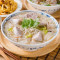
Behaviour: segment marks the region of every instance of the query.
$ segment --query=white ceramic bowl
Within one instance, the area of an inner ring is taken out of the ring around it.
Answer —
[[[9,17],[6,17],[2,23],[1,28],[2,33],[5,37],[7,39],[14,44],[24,50],[29,51],[34,51],[38,49],[42,48],[48,44],[55,39],[59,31],[59,27],[58,23],[55,18],[48,14],[40,11],[33,11],[29,10],[25,10],[23,11],[17,12],[8,16]],[[21,13],[23,12],[36,12],[42,14],[40,15],[44,15],[50,18],[51,18],[51,21],[52,19],[55,23],[57,27],[56,26],[57,30],[56,35],[50,40],[47,41],[43,43],[37,44],[22,44],[17,42],[13,42],[15,41],[9,39],[5,34],[3,28],[4,30],[4,24],[12,17]],[[53,41],[53,43],[54,43],[54,42]]]
[[[40,11],[46,12],[47,13],[52,14],[58,10],[60,9],[60,5],[50,6],[44,6],[37,4],[33,3],[29,0],[27,0],[30,5],[36,9]]]
[[[22,2],[20,0],[14,0],[17,3],[17,9],[13,12],[14,13],[21,10],[22,9]],[[0,15],[0,17],[6,17],[11,14],[7,14],[7,15]],[[11,13],[12,14],[12,13]]]

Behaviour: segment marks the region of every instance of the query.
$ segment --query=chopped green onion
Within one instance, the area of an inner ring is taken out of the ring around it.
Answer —
[[[38,19],[35,20],[31,19],[24,19],[22,22],[22,27],[25,28],[34,27],[34,28],[38,26],[39,24]]]
[[[13,28],[10,28],[7,30],[12,32],[13,30]]]
[[[29,0],[31,1],[33,0]]]
[[[48,6],[52,6],[49,4],[45,5]]]
[[[39,26],[36,28],[42,31],[46,34],[47,34],[48,30],[47,31],[47,27],[43,26],[40,26],[39,28]]]
[[[28,38],[31,38],[32,36],[32,34],[30,34],[24,37]]]
[[[59,4],[60,4],[60,3],[56,3]]]
[[[46,35],[48,32],[48,30],[43,30],[43,31]]]

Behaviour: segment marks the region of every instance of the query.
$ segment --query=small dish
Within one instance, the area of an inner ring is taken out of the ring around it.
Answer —
[[[22,9],[22,2],[20,0],[14,0],[17,3],[17,9],[13,12],[14,13],[21,10]],[[7,14],[7,15],[0,15],[0,17],[6,17],[11,14]],[[12,13],[11,13],[12,14]]]

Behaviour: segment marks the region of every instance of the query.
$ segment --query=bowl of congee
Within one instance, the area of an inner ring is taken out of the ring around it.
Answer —
[[[36,50],[44,47],[54,40],[57,36],[59,32],[59,27],[58,23],[55,18],[48,14],[40,11],[35,11],[27,10],[23,10],[25,11],[20,11],[12,14],[5,18],[3,22],[2,21],[1,29],[2,33],[6,39],[18,47],[26,51],[35,51]]]
[[[30,5],[34,8],[40,11],[46,12],[47,13],[52,14],[58,10],[60,9],[60,0],[27,0]]]

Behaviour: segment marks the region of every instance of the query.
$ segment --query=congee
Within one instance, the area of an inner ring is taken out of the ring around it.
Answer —
[[[41,13],[33,12],[23,12],[21,13],[16,15],[11,18],[7,21],[6,22],[4,26],[4,32],[7,37],[14,42],[20,43],[23,44],[36,44],[43,43],[47,41],[52,39],[56,33],[57,31],[55,22],[50,18],[46,16],[39,14]]]
[[[60,4],[60,0],[29,0],[33,3],[34,3],[45,6],[55,6]]]

